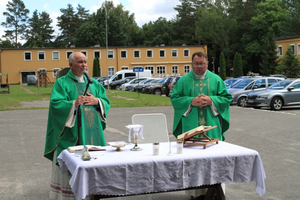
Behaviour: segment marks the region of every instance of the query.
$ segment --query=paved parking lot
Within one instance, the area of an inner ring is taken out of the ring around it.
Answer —
[[[257,150],[259,152],[262,159],[267,178],[265,182],[267,192],[263,197],[259,197],[255,190],[255,183],[231,183],[226,185],[226,193],[227,199],[232,199],[236,200],[245,199],[263,199],[267,200],[300,199],[300,184],[299,180],[300,176],[299,163],[300,165],[300,159],[299,155],[300,151],[300,128],[299,123],[300,107],[290,107],[278,112],[271,111],[267,109],[257,110],[250,108],[242,108],[234,106],[231,109],[231,125],[229,130],[226,134],[226,141],[235,144]],[[37,200],[48,199],[51,168],[51,162],[45,159],[43,155],[48,109],[36,110],[0,111],[0,161],[1,165],[0,172],[0,199],[7,200],[13,199],[24,200]],[[144,107],[142,108],[111,108],[108,119],[108,127],[105,131],[106,141],[113,141],[119,140],[128,141],[128,130],[125,126],[131,123],[131,115],[138,113],[154,113],[159,112],[164,113],[167,117],[169,131],[172,130],[173,107]],[[183,192],[181,195],[163,194],[155,196],[155,199],[189,199]],[[47,107],[49,102],[35,102],[38,107]]]

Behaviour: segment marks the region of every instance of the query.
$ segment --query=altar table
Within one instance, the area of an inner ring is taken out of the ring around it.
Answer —
[[[204,185],[211,185],[220,183],[239,182],[247,182],[256,181],[256,192],[262,196],[265,192],[265,185],[264,181],[266,177],[261,159],[258,152],[254,150],[225,142],[218,141],[220,143],[208,145],[206,149],[201,146],[185,145],[182,154],[176,154],[176,142],[171,142],[171,149],[172,155],[167,155],[169,152],[169,143],[160,143],[160,154],[157,156],[153,156],[153,148],[152,144],[138,144],[144,150],[140,151],[129,151],[134,145],[128,145],[122,148],[122,151],[115,151],[115,148],[109,147],[104,151],[90,152],[91,156],[95,158],[88,161],[84,161],[76,155],[65,150],[59,155],[58,160],[63,174],[68,171],[73,175],[69,183],[77,200],[83,199],[89,194],[113,196],[131,195],[187,189]]]

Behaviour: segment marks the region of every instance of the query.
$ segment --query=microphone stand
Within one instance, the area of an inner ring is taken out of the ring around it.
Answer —
[[[77,109],[78,111],[78,121],[77,119],[78,123],[78,143],[80,143],[80,137],[81,133],[80,135],[80,130],[82,123],[81,119],[80,104]],[[84,93],[83,96],[87,96],[86,95],[90,82],[88,79],[88,76],[87,78],[87,82],[88,82]]]

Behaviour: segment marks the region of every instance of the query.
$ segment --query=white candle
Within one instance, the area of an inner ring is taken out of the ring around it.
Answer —
[[[177,143],[177,154],[182,154],[183,152],[183,141],[182,140],[178,140]]]
[[[159,155],[159,142],[154,142],[153,145],[153,155],[155,156]]]

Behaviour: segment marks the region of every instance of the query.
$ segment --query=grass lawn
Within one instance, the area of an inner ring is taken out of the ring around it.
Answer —
[[[41,87],[38,91],[38,88],[34,86],[20,85],[10,85],[10,94],[6,93],[0,93],[0,110],[15,110],[21,108],[13,108],[21,106],[21,101],[30,102],[38,100],[49,100],[51,95],[52,87]],[[139,107],[162,106],[171,106],[171,103],[169,97],[163,96],[158,96],[150,94],[146,94],[133,92],[128,92],[116,90],[109,90],[109,94],[107,90],[107,95],[111,103],[111,107]],[[33,107],[29,109],[34,109]]]

